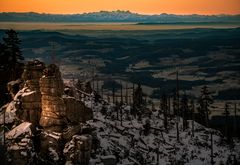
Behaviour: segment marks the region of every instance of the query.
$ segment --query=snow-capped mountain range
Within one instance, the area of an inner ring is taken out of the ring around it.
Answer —
[[[189,15],[180,15],[161,13],[163,14],[148,15],[133,13],[129,11],[124,11],[118,10],[116,11],[106,11],[94,12],[78,14],[55,14],[37,13],[31,12],[21,13],[11,12],[5,13],[7,12],[0,13],[0,21],[6,21],[29,22],[131,22],[152,23],[168,23],[191,22],[240,22],[240,15],[199,15],[195,14]]]

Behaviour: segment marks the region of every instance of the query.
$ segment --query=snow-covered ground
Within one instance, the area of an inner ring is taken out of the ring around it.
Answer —
[[[223,136],[219,131],[204,127],[196,122],[189,120],[187,129],[183,130],[182,122],[182,118],[170,117],[168,119],[168,129],[164,129],[163,116],[158,110],[149,115],[145,115],[143,114],[141,119],[131,116],[130,111],[131,107],[128,105],[122,105],[122,122],[121,119],[121,110],[119,110],[118,116],[113,104],[110,104],[105,101],[98,103],[93,100],[93,94],[88,94],[81,100],[85,102],[86,106],[93,109],[94,119],[87,122],[94,130],[92,136],[94,137],[93,146],[97,146],[92,152],[90,163],[93,165],[98,164],[104,164],[104,161],[111,162],[116,161],[118,165],[131,165],[135,164],[144,165],[159,164],[163,165],[168,164],[200,164],[211,164],[211,134],[212,132],[213,146],[213,161],[217,164],[226,164],[230,157],[240,161],[240,143],[239,139],[234,139],[234,145],[232,146],[228,145],[225,138]],[[20,135],[25,134],[31,134],[30,127],[31,123],[23,122],[5,134],[7,139],[15,138]],[[14,100],[6,106],[6,122],[12,122],[16,117],[15,111],[16,113],[15,105],[18,100],[16,96]],[[149,121],[150,123],[150,128],[147,134],[144,133],[144,125]],[[50,148],[51,155],[58,160],[59,158],[54,150]],[[177,130],[176,128],[177,122],[179,127],[179,142],[177,139]],[[18,93],[25,94],[30,93],[24,89]],[[25,138],[19,143],[29,145],[24,141],[29,140]],[[51,137],[55,138],[56,136],[53,131]],[[13,147],[18,146],[14,144]]]
[[[226,163],[230,155],[235,156],[239,161],[240,149],[240,144],[238,140],[235,140],[235,147],[231,147],[227,144],[225,139],[220,132],[203,126],[195,122],[194,123],[194,137],[192,131],[192,125],[193,121],[189,120],[188,129],[183,131],[181,117],[179,120],[179,141],[177,141],[177,136],[176,125],[177,119],[175,118],[169,119],[168,131],[165,130],[163,126],[163,116],[157,112],[155,112],[151,115],[151,119],[147,116],[143,116],[141,121],[128,115],[130,107],[125,105],[123,108],[123,120],[121,125],[120,116],[120,111],[119,114],[119,120],[116,119],[116,112],[113,111],[113,105],[106,105],[105,107],[107,110],[106,115],[101,114],[101,110],[104,104],[98,103],[94,103],[94,101],[90,99],[84,102],[94,110],[94,120],[87,123],[96,128],[95,132],[100,146],[95,153],[95,157],[91,159],[92,164],[97,164],[102,162],[103,156],[114,156],[117,160],[119,164],[162,164],[160,165],[177,163],[190,164],[211,164],[211,131],[213,135],[213,160],[215,164]],[[144,135],[144,125],[149,119],[151,127],[148,135]]]

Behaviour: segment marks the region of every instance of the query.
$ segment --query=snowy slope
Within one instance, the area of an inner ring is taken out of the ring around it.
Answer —
[[[177,141],[176,134],[176,124],[177,120],[176,118],[170,119],[168,132],[165,131],[163,125],[163,117],[161,114],[158,118],[157,112],[154,112],[150,120],[151,127],[149,135],[145,136],[143,133],[143,126],[148,117],[143,117],[141,121],[134,118],[130,118],[126,115],[129,110],[128,106],[123,107],[123,121],[121,126],[120,119],[116,121],[116,113],[113,112],[113,105],[107,105],[107,115],[102,115],[101,112],[103,105],[99,103],[97,104],[90,100],[85,101],[86,105],[94,109],[94,120],[87,123],[96,128],[95,134],[99,140],[100,148],[96,151],[95,156],[91,161],[95,164],[100,163],[102,156],[115,156],[119,163],[117,164],[156,164],[158,161],[161,165],[178,163],[187,164],[211,164],[211,144],[210,131],[213,135],[213,160],[215,164],[226,163],[230,155],[235,155],[236,159],[240,160],[240,154],[239,141],[235,141],[235,147],[231,148],[227,145],[226,141],[220,132],[203,126],[195,122],[194,123],[194,137],[192,134],[192,121],[188,121],[189,125],[188,129],[183,131],[182,126],[182,120],[180,117],[179,125],[180,135],[179,142]],[[159,160],[158,160],[157,155],[159,155]]]

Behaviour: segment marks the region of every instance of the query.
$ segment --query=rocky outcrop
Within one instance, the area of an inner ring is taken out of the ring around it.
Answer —
[[[32,124],[28,122],[23,122],[25,123],[22,123],[10,131],[6,134],[7,147],[8,155],[12,158],[8,160],[8,164],[15,164],[22,165],[29,164],[33,163],[33,158],[34,152],[33,143],[31,139],[32,133],[31,128]]]
[[[14,98],[14,97],[20,89],[21,83],[22,85],[22,80],[21,79],[17,79],[19,80],[12,81],[7,84],[7,88],[12,98],[13,100]]]
[[[41,98],[38,96],[41,95],[37,92],[25,87],[16,94],[14,101],[16,101],[17,105],[20,105],[18,106],[17,107],[17,115],[21,120],[30,122],[34,125],[38,125],[39,123],[40,116],[41,112]]]
[[[61,74],[58,67],[56,65],[52,64],[51,64],[44,70],[44,74],[42,78],[40,80],[40,89],[42,96],[42,100],[41,98],[42,104],[42,110],[40,122],[40,125],[44,127],[50,127],[54,126],[60,130],[61,130],[61,128],[66,122],[65,115],[66,117],[66,107],[63,100],[62,95],[64,91],[63,84],[63,82],[61,78]]]
[[[93,118],[93,113],[91,109],[85,106],[84,102],[80,101],[74,97],[64,95],[64,86],[59,69],[56,65],[52,64],[47,67],[41,62],[36,60],[27,63],[22,76],[23,84],[21,80],[13,81],[8,84],[8,88],[14,100],[0,109],[3,111],[0,114],[0,124],[8,124],[10,131],[7,132],[8,156],[12,158],[8,160],[9,164],[32,164],[34,158],[40,163],[47,164],[51,163],[62,164],[67,160],[75,164],[88,164],[90,159],[90,154],[92,143],[92,139],[91,135],[92,128],[85,123]],[[37,156],[33,157],[32,151],[34,151]],[[68,146],[68,144],[72,144],[73,142],[76,146]],[[19,123],[23,123],[18,126],[16,127]],[[19,92],[17,88],[21,88]],[[90,92],[91,88],[87,88]],[[65,148],[69,148],[68,152]],[[21,85],[25,85],[22,88]]]
[[[74,135],[72,138],[72,140],[66,144],[63,152],[66,158],[66,161],[70,164],[75,164],[88,165],[89,163],[91,151],[92,141],[92,136],[90,135]]]
[[[63,99],[66,106],[66,116],[69,121],[72,122],[78,123],[85,122],[92,119],[93,117],[93,113],[91,109],[87,107],[86,107],[84,103],[78,100],[77,100],[73,97],[64,97]]]
[[[63,148],[62,133],[56,132],[54,132],[50,129],[45,130],[41,132],[40,137],[40,139],[41,143],[39,156],[43,159],[45,163],[48,162],[54,162],[58,164],[59,163],[63,161],[63,157],[62,152]]]
[[[37,60],[33,60],[35,61],[29,61],[25,66],[25,67],[24,71],[22,75],[22,79],[23,79],[25,83],[25,87],[27,87],[33,91],[37,91],[35,92],[40,93],[39,80],[42,77],[43,73],[44,68],[45,70],[45,65],[44,63]]]
[[[22,78],[24,82],[24,86],[26,89],[23,93],[20,98],[22,111],[23,110],[21,119],[25,121],[28,121],[35,125],[38,125],[39,123],[41,111],[41,96],[39,84],[39,81],[42,76],[43,71],[45,67],[45,65],[44,63],[37,60],[33,60],[35,61],[29,61],[25,66],[24,73],[23,71]]]

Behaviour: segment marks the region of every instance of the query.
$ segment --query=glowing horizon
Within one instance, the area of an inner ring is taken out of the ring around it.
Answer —
[[[46,0],[0,0],[0,12],[34,12],[38,13],[61,14],[76,14],[93,12],[106,11],[114,11],[119,10],[130,11],[134,13],[144,14],[148,14],[148,15],[165,13],[172,14],[189,15],[189,14],[212,15],[224,14],[231,15],[240,14],[240,0],[191,0],[193,1],[187,0],[130,0],[126,1],[120,0],[114,0],[114,2],[109,0]]]

